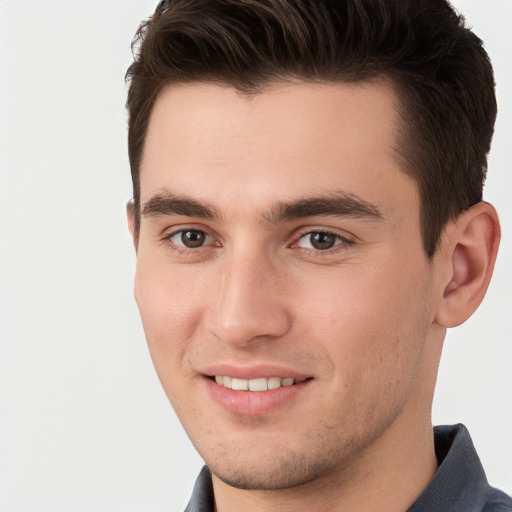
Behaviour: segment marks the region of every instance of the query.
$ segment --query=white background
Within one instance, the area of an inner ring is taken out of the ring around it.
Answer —
[[[185,506],[201,462],[178,424],[154,373],[132,295],[134,255],[125,226],[124,205],[132,193],[127,156],[124,72],[131,61],[130,42],[139,22],[153,11],[156,0],[0,0],[0,511],[9,512],[179,511]],[[459,0],[455,2],[485,43],[495,65],[500,110],[485,197],[498,207],[503,225],[503,242],[494,280],[483,306],[468,323],[448,334],[434,408],[434,423],[464,422],[469,428],[492,483],[512,493],[512,347],[512,200],[512,174],[509,151],[512,140],[512,0]]]

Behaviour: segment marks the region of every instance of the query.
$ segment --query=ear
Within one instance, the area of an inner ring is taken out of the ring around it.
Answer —
[[[449,223],[444,234],[440,249],[441,263],[443,267],[442,297],[438,306],[436,319],[437,323],[445,327],[454,327],[461,324],[469,318],[479,306],[487,290],[493,271],[500,240],[500,227],[496,210],[488,203],[482,202],[475,205],[460,215],[456,221]]]
[[[133,200],[129,200],[126,205],[126,210],[128,226],[129,231],[132,237],[134,243],[135,249],[137,252],[138,244],[138,238],[135,233],[135,209]]]

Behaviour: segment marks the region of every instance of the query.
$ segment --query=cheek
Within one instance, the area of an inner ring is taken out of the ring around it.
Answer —
[[[139,308],[148,346],[153,363],[163,388],[177,415],[183,420],[189,417],[192,411],[200,411],[194,395],[189,392],[192,379],[198,377],[190,371],[190,360],[195,334],[200,324],[204,309],[201,302],[204,295],[198,292],[202,284],[194,273],[182,269],[178,270],[176,266],[167,266],[161,263],[148,264],[139,258],[135,283],[135,296]]]
[[[166,382],[183,371],[187,350],[200,322],[203,310],[202,303],[202,284],[195,273],[164,263],[144,259],[139,256],[135,281],[135,298],[140,311],[148,345],[155,367],[163,384],[167,388]]]
[[[424,274],[405,262],[381,262],[380,266],[341,269],[337,276],[323,279],[319,274],[313,294],[310,286],[301,286],[303,297],[307,288],[311,290],[305,303],[299,317],[308,318],[309,336],[314,337],[336,367],[333,389],[344,389],[352,387],[374,392],[378,394],[387,388],[403,385],[410,385],[419,362],[424,341],[428,330],[430,313],[427,306]]]

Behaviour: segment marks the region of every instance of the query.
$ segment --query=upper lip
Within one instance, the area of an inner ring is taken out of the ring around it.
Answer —
[[[202,369],[201,373],[208,376],[228,376],[240,379],[245,379],[249,380],[259,378],[279,377],[284,378],[293,378],[296,380],[303,380],[311,377],[311,375],[283,366],[272,364],[247,365],[222,363],[209,366]]]

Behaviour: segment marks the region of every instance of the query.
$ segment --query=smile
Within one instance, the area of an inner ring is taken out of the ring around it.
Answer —
[[[315,379],[310,376],[299,375],[294,372],[276,368],[268,368],[264,370],[261,366],[243,369],[237,368],[218,368],[210,373],[203,374],[206,391],[216,404],[220,406],[226,412],[238,415],[251,416],[266,415],[283,408],[291,407],[296,401],[298,396],[305,396]],[[262,377],[262,375],[279,375],[280,372],[285,377]]]
[[[235,391],[251,391],[258,392],[277,389],[283,387],[288,387],[306,380],[307,379],[298,380],[293,378],[285,377],[286,378],[277,377],[246,379],[236,378],[228,376],[215,375],[214,378],[215,382],[219,385]]]

